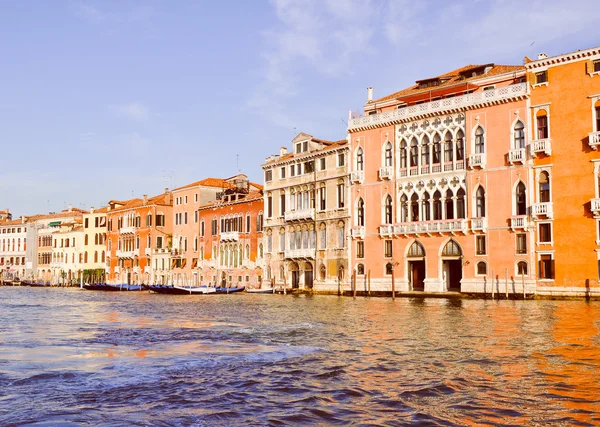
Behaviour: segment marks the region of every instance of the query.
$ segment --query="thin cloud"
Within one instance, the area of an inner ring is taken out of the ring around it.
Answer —
[[[140,103],[129,103],[111,107],[112,112],[116,117],[141,122],[147,122],[149,119],[151,114],[148,107]]]

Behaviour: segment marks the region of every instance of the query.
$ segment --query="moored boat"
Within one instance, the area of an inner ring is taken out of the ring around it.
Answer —
[[[101,283],[97,284],[84,284],[80,287],[87,290],[104,291],[140,291],[146,289],[145,285],[120,284],[112,284]]]
[[[246,289],[247,294],[248,293],[259,294],[272,294],[276,293],[276,289],[272,287],[268,287],[270,288],[250,288]]]

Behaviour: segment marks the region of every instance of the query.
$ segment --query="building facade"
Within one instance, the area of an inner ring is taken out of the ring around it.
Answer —
[[[167,188],[164,193],[150,198],[144,195],[142,199],[137,198],[125,201],[110,201],[107,211],[107,229],[106,233],[107,243],[107,282],[113,284],[149,284],[154,276],[152,272],[152,258],[154,252],[170,249],[172,234],[172,194]]]
[[[198,275],[198,283],[232,287],[236,286],[259,287],[264,277],[264,252],[262,235],[263,201],[261,185],[249,182],[246,175],[240,174],[225,180],[226,186],[216,196],[216,200],[198,208],[199,221],[197,258],[192,259],[192,265]]]
[[[64,286],[70,286],[80,283],[83,277],[84,255],[84,232],[81,217],[71,221],[62,221],[56,228],[52,234],[53,243],[52,248],[51,277],[51,283]]]
[[[199,229],[200,225],[199,214],[199,208],[211,202],[216,200],[217,195],[233,185],[228,180],[217,178],[207,178],[173,190],[173,237],[170,263],[172,283],[185,286],[191,285],[196,286],[201,282],[198,272],[199,246]]]
[[[542,294],[583,295],[599,292],[600,260],[600,155],[597,150],[600,145],[600,47],[549,57],[543,53],[534,62],[526,57],[525,64],[530,92],[529,133],[531,138],[530,153],[534,159],[534,184],[531,192],[533,197],[531,207],[536,238],[534,257],[538,280],[538,292]]]
[[[83,247],[83,261],[82,265],[83,273],[83,281],[86,283],[104,283],[106,274],[106,255],[107,245],[106,241],[107,219],[108,206],[97,209],[91,207],[89,213],[83,214],[83,230],[84,234]]]
[[[341,289],[349,282],[348,267],[348,243],[350,216],[348,206],[348,156],[349,148],[346,140],[333,142],[317,139],[305,133],[301,133],[292,140],[293,151],[289,154],[284,146],[278,155],[270,156],[262,166],[265,178],[264,203],[265,280],[279,286],[320,291],[331,291]]]
[[[15,220],[6,219],[0,223],[0,276],[3,280],[22,279],[26,279],[26,260],[27,238],[27,225],[25,222],[25,216]]]
[[[532,158],[526,150],[529,124],[527,110],[528,93],[524,67],[485,64],[466,66],[442,75],[417,81],[415,85],[374,101],[370,87],[363,117],[350,117],[348,132],[351,146],[351,197],[352,226],[351,265],[357,276],[357,288],[362,291],[369,283],[373,290],[390,291],[462,292],[477,293],[503,292],[518,293],[535,291],[535,279],[531,255],[533,236],[528,209],[532,184]]]

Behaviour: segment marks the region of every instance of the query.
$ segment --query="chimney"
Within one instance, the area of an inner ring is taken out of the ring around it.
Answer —
[[[165,201],[167,204],[171,204],[171,193],[170,193],[168,188],[165,188]]]
[[[144,207],[146,204],[147,206],[148,200],[147,194],[144,194],[143,197],[143,203]]]
[[[26,218],[22,216],[21,219],[21,223],[24,224],[25,222],[25,220]]]
[[[287,154],[287,148],[285,147],[281,147],[280,150],[280,156],[283,156]]]
[[[373,100],[373,87],[368,87],[367,90],[368,95],[367,96],[367,102],[372,102]]]
[[[93,214],[95,212],[95,208],[93,207],[94,206],[90,207],[90,214]]]
[[[72,211],[72,206],[70,203],[68,206],[68,212],[71,213]]]
[[[541,53],[537,55],[539,56],[538,57],[537,59],[539,60],[548,58],[547,54],[545,53]]]

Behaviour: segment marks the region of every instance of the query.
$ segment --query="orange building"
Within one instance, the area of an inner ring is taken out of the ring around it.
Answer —
[[[351,145],[351,187],[350,191],[352,226],[351,265],[357,275],[358,290],[370,275],[371,290],[389,292],[392,288],[392,277],[396,291],[457,292],[478,293],[505,292],[522,294],[524,286],[529,294],[535,291],[535,280],[531,254],[533,235],[527,211],[532,183],[532,160],[526,151],[528,122],[526,104],[528,95],[524,67],[484,64],[466,66],[442,75],[417,81],[415,85],[374,101],[370,87],[363,117],[350,117],[348,132]]]
[[[258,286],[263,279],[264,253],[262,238],[263,222],[263,190],[261,185],[249,182],[244,174],[226,180],[228,186],[217,195],[217,200],[202,206],[198,209],[199,217],[199,259],[197,267],[200,276],[199,281],[203,284],[234,286]]]
[[[537,266],[538,294],[582,295],[599,292],[598,281],[600,271],[600,155],[597,150],[600,143],[600,46],[552,57],[542,54],[534,62],[526,57],[527,78],[530,90],[529,114],[531,143],[530,152],[534,159],[534,187],[531,213],[535,221],[535,259]]]
[[[152,279],[151,259],[154,251],[170,248],[172,235],[172,193],[166,189],[164,193],[150,198],[144,195],[143,199],[136,198],[126,201],[110,201],[107,213],[107,282],[115,284],[127,284],[150,283]]]
[[[245,174],[227,179],[215,178],[208,178],[177,188],[173,190],[173,239],[170,266],[171,283],[182,286],[197,286],[199,282],[198,268],[199,250],[199,236],[200,222],[198,208],[216,200],[217,196],[227,189],[234,187],[233,181],[237,178],[246,179]]]

